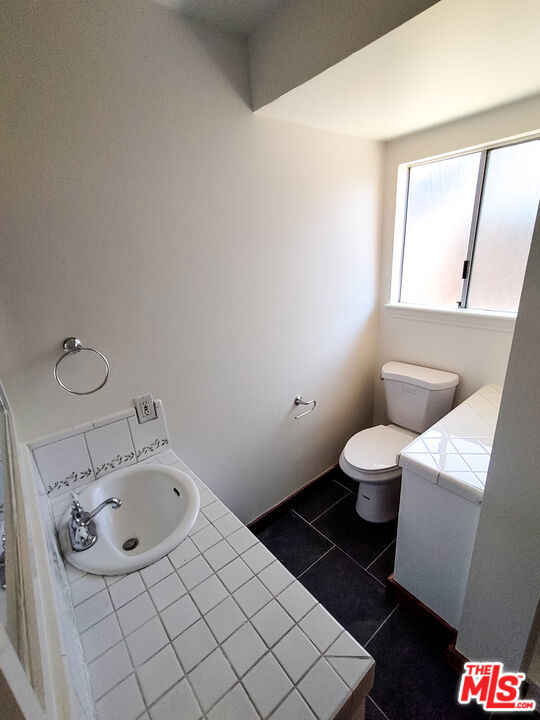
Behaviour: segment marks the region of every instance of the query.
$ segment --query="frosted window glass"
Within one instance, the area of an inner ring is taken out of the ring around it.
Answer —
[[[493,150],[489,152],[475,245],[467,305],[471,308],[513,312],[517,311],[540,195],[540,141],[537,140]]]
[[[479,152],[432,163],[411,167],[410,174],[400,301],[406,303],[456,308],[462,292],[462,269],[467,253],[480,159]]]

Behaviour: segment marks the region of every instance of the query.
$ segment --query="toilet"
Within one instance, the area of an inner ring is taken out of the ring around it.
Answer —
[[[413,440],[450,411],[459,376],[455,373],[394,361],[383,364],[381,378],[384,383],[384,392],[389,425],[379,425],[360,431],[349,439],[340,456],[339,465],[347,476],[359,482],[359,487],[356,508],[360,517],[372,523],[383,523],[394,519],[398,514],[401,479],[401,469],[397,464],[400,451]]]

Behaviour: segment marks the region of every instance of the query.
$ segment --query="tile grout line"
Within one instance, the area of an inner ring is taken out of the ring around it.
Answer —
[[[369,694],[366,697],[366,701],[371,701],[375,707],[379,710],[380,713],[384,716],[385,720],[390,720],[388,716],[372,698]]]
[[[310,671],[321,658],[325,659],[325,653],[318,648],[318,657],[305,671],[299,680],[295,682],[290,676],[288,671],[284,667],[277,657],[274,652],[275,647],[280,643],[284,636],[281,637],[271,645],[263,638],[258,629],[252,622],[253,615],[250,619],[246,614],[241,607],[242,612],[247,619],[242,623],[241,627],[247,624],[251,626],[256,633],[262,640],[266,648],[266,653],[262,656],[271,655],[289,678],[292,684],[292,688],[280,702],[273,711],[274,713],[294,691],[297,690],[303,698],[301,691],[298,688],[298,684]],[[263,659],[261,658],[240,676],[231,664],[231,668],[238,679],[238,682],[244,690],[252,703],[258,715],[262,718],[261,714],[254,699],[252,697],[244,683],[245,676]],[[271,594],[271,599],[262,607],[267,607],[272,601],[276,601],[291,618],[293,622],[293,626],[285,635],[295,627],[297,627],[302,633],[303,631],[299,623],[313,608],[303,615],[298,621],[290,615],[286,608],[279,602],[277,595],[274,595],[273,591],[269,591]],[[223,644],[235,634],[240,628],[238,628],[226,638],[224,640],[220,641],[216,638],[214,633],[210,627],[211,633],[215,638],[218,643],[218,647],[224,653],[230,665],[227,654],[223,649]],[[225,695],[210,708],[208,712],[216,707],[217,705]],[[298,580],[292,576],[294,578],[292,583],[286,586],[288,587]],[[318,601],[314,607],[321,604]],[[264,608],[260,608],[256,614]],[[286,589],[285,587],[278,595]],[[256,573],[254,577],[259,577]],[[236,600],[232,594],[233,599]],[[201,660],[198,665],[203,661]],[[307,702],[306,698],[303,699]]]
[[[176,658],[180,668],[183,672],[183,676],[151,703],[149,705],[147,702],[143,692],[142,686],[139,681],[138,673],[137,672],[137,668],[134,668],[134,672],[136,680],[140,688],[141,693],[146,710],[151,717],[151,708],[155,706],[167,694],[175,687],[185,678],[186,681],[197,703],[203,712],[203,717],[206,717],[206,713],[200,700],[188,676],[190,674],[185,672],[184,664],[181,661],[175,646],[174,645],[174,640],[178,637],[183,633],[181,633],[174,638],[172,638],[163,621],[160,614],[165,608],[161,611],[159,611],[153,597],[152,596],[149,591],[149,587],[145,589],[150,601],[154,607],[157,615],[153,616],[158,618],[160,622],[168,641],[168,643],[165,647],[171,646],[170,647]],[[190,592],[181,580],[181,582],[186,588],[186,593],[179,598],[165,607],[169,607],[180,599],[188,595],[197,609],[200,617],[204,620],[204,616],[200,612],[197,606],[191,597],[191,590]],[[158,652],[153,655],[138,667],[141,667],[165,648],[161,648]],[[125,639],[126,649],[131,660],[131,654],[129,648]],[[184,632],[193,626],[198,620],[192,623],[186,628],[182,632]],[[205,621],[205,624],[213,635],[211,629]],[[174,567],[174,566],[167,554],[166,556]],[[180,580],[178,572],[175,567],[175,571]],[[141,576],[143,583],[146,587],[146,583],[144,581]],[[204,658],[199,664],[203,662],[207,658]],[[121,629],[122,635],[123,633],[122,627]],[[140,571],[137,571],[139,574],[140,576]],[[202,556],[202,553],[199,554]],[[133,660],[132,663],[134,665]]]
[[[386,585],[375,576],[369,570],[365,569],[365,572],[383,588],[386,590]]]
[[[121,635],[121,639],[118,644],[122,642],[124,646],[126,653],[132,667],[132,673],[138,687],[145,711],[149,713],[149,706],[144,695],[142,686],[139,680],[126,640],[126,636],[122,627],[118,619],[117,611],[113,602],[111,592],[110,594],[109,586],[106,585],[106,589],[119,627]],[[97,700],[94,699],[94,705],[97,713]],[[111,692],[117,688],[119,684],[117,684],[108,692]],[[105,698],[107,694],[102,696]]]
[[[353,493],[349,493],[347,494],[346,494],[334,503],[313,520],[312,521],[308,521],[303,518],[305,521],[313,527],[313,523],[315,522],[332,508],[344,500],[348,497],[348,494],[352,494]],[[297,514],[299,514],[296,510]],[[318,528],[313,528],[316,529]]]
[[[375,631],[372,635],[367,641],[363,647],[367,648],[368,645],[378,633],[398,608],[399,606],[400,605],[396,604],[392,611],[389,614]]]
[[[365,568],[345,551],[333,542],[317,528],[311,524],[342,500],[346,498],[347,494],[334,503],[311,522],[307,521],[300,513],[292,508],[291,509],[299,518],[309,525],[332,545],[329,549],[297,577],[297,581],[312,567],[335,547],[342,551],[348,557],[361,569],[368,573],[369,576],[378,583],[382,588],[386,586],[367,569],[395,542],[394,538],[370,563],[366,568]],[[364,648],[369,643],[395,611],[398,607],[397,604],[369,639],[363,646]],[[387,716],[381,709],[381,712],[387,720]],[[347,489],[348,493],[351,492]],[[379,710],[378,706],[374,703]]]
[[[354,558],[342,548],[336,544],[320,531],[309,523],[303,518],[294,510],[292,510],[299,518],[305,522],[330,543],[344,554],[352,561],[361,569],[366,572],[383,587],[386,586],[376,578],[364,567]]]
[[[81,433],[83,437],[85,447],[87,451],[90,462],[91,468],[93,472],[94,478],[93,482],[94,481],[98,479],[96,475],[96,472],[88,443],[87,437],[86,436],[86,432],[90,432],[89,431],[85,431]]]
[[[367,570],[386,552],[391,546],[393,544],[396,542],[396,538],[389,543],[389,545],[384,548],[376,557],[365,569]]]
[[[354,562],[362,569],[366,571],[371,577],[379,583],[382,587],[386,589],[386,585],[382,582],[369,571],[369,567],[385,552],[392,544],[396,542],[395,538],[388,546],[384,548],[382,552],[377,555],[375,559],[366,567],[362,566],[359,562],[340,546],[334,543],[335,548],[336,547]],[[318,532],[320,532],[312,523],[308,523]],[[333,542],[331,540],[321,533],[329,542]],[[346,496],[340,499],[343,500]],[[330,507],[333,507],[336,503]],[[329,511],[332,508],[328,508]],[[319,518],[316,518],[313,522]]]
[[[168,639],[168,643],[172,648],[177,658],[181,668],[184,672],[184,676],[186,679],[194,695],[199,703],[200,705],[200,702],[197,695],[192,687],[188,677],[188,673],[185,673],[183,665],[180,660],[177,653],[173,643],[176,638],[172,639],[171,638],[161,619],[160,612],[162,612],[176,602],[179,598],[168,605],[160,611],[157,610],[157,607],[153,598],[149,591],[150,588],[146,585],[147,584],[140,576],[146,589],[118,608],[117,609],[112,600],[112,596],[109,589],[109,587],[106,583],[105,591],[106,590],[109,596],[113,609],[112,613],[110,613],[105,617],[109,617],[113,613],[116,617],[118,622],[118,610],[124,607],[132,601],[140,597],[145,594],[147,594],[151,603],[154,606],[156,613],[153,617],[146,621],[141,627],[157,617],[160,621],[163,628]],[[122,627],[119,622],[121,634],[122,635],[121,639],[110,648],[102,653],[91,661],[93,662],[98,659],[107,652],[121,643],[125,645],[126,650],[131,662],[132,668],[132,672],[135,676],[136,681],[141,691],[141,695],[143,699],[143,702],[147,711],[156,703],[166,694],[172,689],[170,687],[150,705],[147,704],[146,700],[142,691],[142,686],[140,685],[137,673],[137,669],[156,656],[160,652],[165,648],[160,649],[154,653],[142,663],[136,667],[127,643],[127,638],[139,630],[141,628],[137,628],[130,633],[126,635]],[[165,579],[176,572],[178,576],[178,572],[172,563],[169,558],[169,561],[174,568],[173,573],[171,573],[162,579]],[[96,703],[104,697],[110,692],[115,689],[113,688],[99,698],[95,699],[94,702]],[[191,591],[186,589],[187,592],[180,597],[184,597],[186,595],[190,595]],[[89,629],[90,629],[102,621],[101,620],[92,625]],[[197,665],[204,661],[208,656],[205,656]],[[200,617],[204,619],[204,617],[197,608],[200,615]],[[151,587],[153,587],[161,581],[158,581],[158,583],[154,583]],[[199,583],[193,587],[197,587],[203,583]],[[222,646],[221,645],[218,640],[218,647]],[[209,627],[209,629],[212,635],[214,634]],[[140,571],[136,571],[139,575],[140,575]],[[217,576],[217,572],[213,574]],[[192,623],[191,627],[196,623]],[[203,555],[202,552],[198,554]],[[115,687],[119,684],[119,682]]]
[[[281,664],[274,654],[273,650],[282,638],[280,638],[272,645],[268,645],[267,641],[262,636],[255,625],[252,622],[252,618],[247,617],[245,612],[240,606],[240,609],[245,618],[240,627],[235,630],[221,641],[217,638],[213,630],[208,624],[204,615],[201,615],[201,618],[207,627],[217,643],[217,647],[197,663],[190,671],[190,673],[203,662],[211,654],[217,649],[220,649],[225,656],[233,672],[236,676],[237,682],[243,689],[260,718],[263,718],[255,702],[244,683],[245,677],[262,658],[260,658],[245,672],[241,676],[231,664],[227,654],[223,649],[223,645],[242,627],[249,624],[261,639],[266,648],[266,652],[263,656],[270,654],[277,661],[280,668],[283,666]],[[204,717],[206,717],[208,712],[214,709],[218,703],[222,700],[231,689],[230,687],[224,695],[217,699],[215,703],[204,713]],[[271,591],[271,599],[262,607],[265,607],[273,601],[276,601],[282,607],[283,607],[275,595]],[[291,678],[292,684],[292,688],[285,698],[284,697],[278,706],[282,704],[288,696],[293,692],[297,685]],[[195,696],[201,705],[198,695],[196,694],[188,677],[189,673],[185,673],[186,679]],[[170,644],[171,644],[181,666],[184,670],[184,667],[173,644],[172,640]],[[299,627],[298,623],[295,619],[291,617],[293,621],[293,627]],[[304,676],[309,671],[318,660],[319,658],[305,671]],[[230,593],[230,597],[232,597],[235,602],[237,602],[232,593]],[[288,615],[290,615],[285,608],[283,608]],[[323,654],[319,653],[319,657],[323,657]],[[288,675],[287,671],[283,668],[284,672]],[[260,608],[256,614],[264,608]],[[151,705],[154,706],[157,700]],[[294,578],[293,583],[297,580]],[[253,577],[257,577],[256,573]]]
[[[354,495],[355,493],[356,492],[352,490],[337,480],[333,478],[332,480],[341,487],[345,489],[349,493]]]
[[[227,659],[231,668],[237,679],[237,684],[240,684],[246,693],[248,697],[251,701],[258,715],[260,716],[260,713],[255,702],[252,700],[251,696],[242,681],[245,676],[249,670],[241,676],[239,675],[230,662],[226,653],[224,653],[222,646],[233,635],[237,632],[238,628],[221,641],[216,637],[215,633],[212,629],[208,624],[206,620],[205,614],[201,614],[199,610],[200,617],[203,621],[208,629],[209,629],[210,633],[214,638],[217,643],[217,647],[210,653],[200,660],[190,671],[190,674],[194,670],[203,662],[207,659],[212,652],[215,652],[216,649],[220,649]],[[177,651],[174,645],[174,641],[170,639],[170,644],[180,664],[180,666],[184,671],[184,675],[188,684],[191,689],[201,708],[203,707],[202,704],[189,679],[189,673],[186,673],[182,662],[181,661]],[[229,597],[231,597],[240,610],[245,619],[242,623],[240,627],[241,627],[247,624],[251,624],[250,625],[260,637],[260,634],[257,629],[252,623],[250,618],[248,618],[244,610],[239,606],[233,593],[227,587],[227,591],[229,592]],[[225,696],[230,690],[230,688],[224,695],[217,699],[215,703],[205,712],[203,708],[203,716],[206,717],[208,712],[210,712]],[[271,598],[263,607],[266,607],[273,600],[279,603],[276,596],[270,590]],[[258,577],[258,574],[252,571],[252,576],[246,583],[242,583],[239,587],[235,589],[234,593],[235,592],[246,584],[254,577]],[[266,642],[261,636],[262,640],[266,647],[267,653],[265,654],[271,653],[273,657],[272,649],[274,646],[270,647]],[[272,564],[276,559],[275,559],[267,566],[260,571],[261,572]],[[217,571],[214,571],[214,575],[220,579]],[[151,704],[153,707],[160,698],[159,698]],[[200,551],[200,555],[204,558],[204,553]],[[188,590],[188,594],[191,595],[191,590]],[[150,597],[151,601],[155,604],[152,597]],[[237,558],[242,556],[237,553]],[[297,624],[292,617],[293,623]],[[213,527],[213,521],[210,521],[210,522]],[[165,627],[166,634],[169,635],[168,633]],[[162,697],[167,693],[165,693],[160,697]],[[170,691],[170,687],[167,691],[168,692]],[[262,608],[257,611],[258,613]],[[194,623],[189,627],[192,627]],[[183,633],[180,633],[178,637]],[[276,645],[278,641],[273,645]],[[295,580],[293,578],[293,583]],[[266,587],[264,583],[262,584]],[[256,663],[252,666],[254,667]],[[159,618],[159,611],[158,616]],[[293,688],[294,690],[294,683]]]
[[[297,576],[296,580],[298,580],[306,573],[323,558],[333,549],[334,549],[335,545],[331,545],[333,546],[327,550],[310,565],[301,573]]]
[[[311,525],[328,512],[336,505],[347,497],[347,493],[341,497],[324,510],[317,516],[313,519],[311,520],[307,520],[306,518],[302,518]],[[297,510],[296,512],[300,515],[300,514]]]
[[[134,634],[138,630],[146,624],[157,617],[158,618],[159,618],[162,625],[163,627],[163,623],[160,616],[160,612],[162,612],[169,607],[177,601],[175,600],[160,611],[157,610],[157,605],[156,607],[155,602],[149,591],[150,588],[142,580],[145,585],[145,590],[140,593],[126,603],[125,603],[117,609],[112,602],[112,597],[109,590],[109,586],[106,585],[105,589],[108,593],[113,608],[112,613],[109,613],[106,617],[101,619],[105,619],[111,615],[116,615],[114,616],[118,617],[118,610],[122,609],[126,605],[133,600],[134,600],[140,597],[145,594],[147,594],[150,600],[156,611],[156,613],[153,617],[148,619],[143,625],[127,634],[125,634],[123,629],[122,628],[120,624],[120,628],[121,634],[122,635],[121,639],[118,641],[112,646],[98,655],[98,656],[91,661],[92,662],[93,662],[98,659],[107,652],[117,645],[121,643],[124,643],[129,656],[131,661],[133,672],[136,676],[137,674],[137,669],[143,665],[164,649],[162,648],[154,653],[142,663],[136,667],[131,656],[131,653],[127,644],[127,638]],[[168,639],[168,643],[172,646],[175,653],[177,656],[176,650],[173,645],[174,641],[180,636],[177,636],[173,639],[172,640],[166,628],[164,628],[165,632],[166,635]],[[168,688],[161,696],[154,701],[153,701],[152,705],[154,705],[160,699],[168,692],[169,692],[171,688]],[[198,662],[196,666],[194,666],[190,672],[194,670],[200,663],[204,661],[208,655],[207,655]],[[187,590],[187,592],[179,598],[176,599],[181,599],[181,598],[187,596],[185,595],[190,595],[191,591]],[[99,620],[87,629],[89,630],[97,625],[101,620]],[[179,657],[177,655],[180,666],[183,670],[183,665],[181,662]],[[164,578],[162,579],[165,579],[176,572],[177,574],[177,571],[173,570],[173,573],[171,573]],[[204,620],[204,615],[201,615],[199,609],[198,611],[200,615],[200,618]],[[217,643],[218,641],[218,647],[221,647],[222,642],[221,644],[215,637]],[[211,629],[210,627],[209,629],[211,633],[214,637],[216,636],[215,635]],[[187,677],[188,673],[183,672],[187,680],[188,679]],[[146,706],[146,702],[143,694],[143,701]],[[153,587],[161,581],[158,581],[158,583],[153,583],[155,584],[150,587]],[[186,631],[190,627],[196,623],[192,623],[192,625],[187,628],[186,627]],[[197,585],[193,587],[198,587],[198,586],[203,583],[200,583]],[[101,699],[106,696],[104,694],[103,696],[98,699]],[[229,638],[231,636],[228,636],[223,642]],[[206,622],[205,620],[205,624],[209,627]],[[106,695],[107,693],[112,691],[112,690],[105,693]],[[232,593],[230,593],[231,598],[232,597]],[[199,698],[197,696],[195,693],[195,697]],[[217,577],[217,573],[213,573],[216,575]],[[189,682],[190,686],[191,688],[191,682],[190,684]],[[249,621],[249,617],[247,620]],[[138,682],[138,678],[137,676],[137,680]],[[97,700],[94,701],[97,702]],[[240,586],[241,587],[244,585]],[[182,634],[181,632],[180,635]]]
[[[293,509],[292,512],[298,517],[305,523],[314,530],[322,537],[333,545],[335,545],[330,539],[319,530],[307,521]]]
[[[181,678],[168,688],[149,705],[147,706],[147,710],[151,717],[151,710],[170,692],[179,685],[184,680],[185,680],[198,706],[203,710],[202,705],[198,697],[186,672],[174,645],[174,641],[170,639],[170,637],[158,613],[155,617],[159,618],[168,640],[168,644],[139,666],[139,668],[156,656],[161,651],[170,646],[170,647],[176,658],[180,668],[183,674]],[[138,681],[137,667],[134,672]],[[192,627],[196,623],[192,623],[186,630]],[[143,700],[146,706],[146,700],[143,693]],[[204,661],[208,655],[200,661],[200,663]],[[204,710],[203,712],[203,717],[206,717]]]

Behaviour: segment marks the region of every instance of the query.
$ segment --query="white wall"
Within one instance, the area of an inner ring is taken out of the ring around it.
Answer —
[[[0,298],[3,320],[0,373],[12,403],[22,441],[126,408],[135,396],[150,390],[164,401],[173,445],[194,469],[247,522],[336,462],[346,438],[371,422],[376,322],[380,145],[253,116],[248,104],[247,50],[241,41],[203,29],[146,0],[40,3],[20,0],[3,8],[2,39],[4,67],[0,169],[2,230]],[[51,378],[63,337],[74,334],[105,353],[111,362],[110,382],[102,391],[87,397],[69,396]],[[298,392],[318,400],[317,411],[296,423],[291,401]]]
[[[478,528],[457,642],[457,649],[471,660],[495,659],[504,662],[509,670],[525,669],[528,658],[524,658],[540,595],[540,535],[539,531],[540,500],[538,470],[540,459],[538,428],[540,424],[540,385],[538,371],[540,351],[540,218],[539,213],[525,277],[514,337]]]
[[[384,306],[390,299],[397,174],[399,164],[456,150],[534,130],[540,126],[540,96],[512,104],[484,113],[400,138],[385,145],[384,178],[379,314],[379,342],[376,374],[375,416],[377,423],[385,420],[383,394],[378,375],[381,365],[391,359],[426,365],[457,372],[462,378],[456,394],[456,402],[460,402],[486,383],[503,383],[512,337],[512,329],[484,329],[475,324],[471,327],[441,323],[434,316],[432,322],[410,319]]]

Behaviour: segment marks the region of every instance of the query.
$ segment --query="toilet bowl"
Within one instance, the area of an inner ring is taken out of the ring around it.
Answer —
[[[417,437],[416,433],[392,424],[387,426],[380,425],[361,431],[350,438],[342,452],[339,461],[340,467],[347,476],[359,482],[359,487],[356,508],[359,515],[366,520],[376,523],[388,522],[397,516],[399,504],[401,469],[396,462],[400,451]]]
[[[393,519],[398,515],[401,478],[401,470],[398,464],[400,452],[421,433],[425,431],[450,411],[459,376],[454,373],[395,361],[383,364],[381,378],[384,382],[385,400],[390,425],[379,425],[360,431],[350,438],[340,455],[339,464],[346,476],[359,482],[359,488],[356,509],[361,518],[371,522],[382,523]]]

